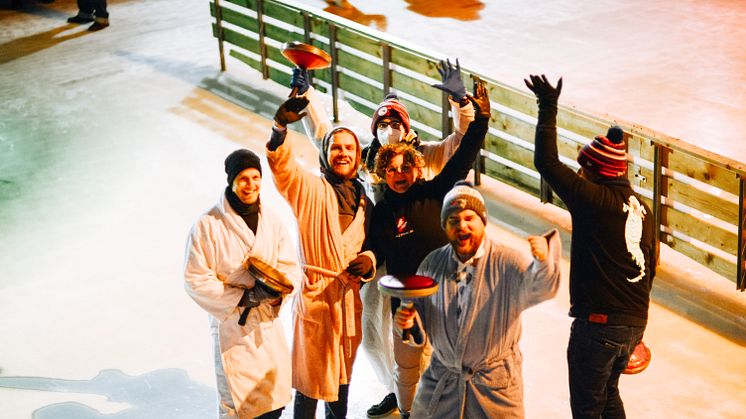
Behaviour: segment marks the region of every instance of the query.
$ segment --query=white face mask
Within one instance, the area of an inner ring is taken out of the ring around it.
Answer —
[[[395,144],[401,141],[403,136],[403,132],[399,129],[394,129],[390,126],[385,129],[377,129],[377,137],[379,141],[382,145],[391,144]]]

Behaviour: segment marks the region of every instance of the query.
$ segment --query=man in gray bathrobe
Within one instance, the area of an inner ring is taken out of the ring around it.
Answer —
[[[559,284],[561,245],[556,229],[544,236],[529,236],[533,261],[529,260],[516,250],[497,244],[484,235],[487,214],[483,196],[467,182],[458,182],[444,199],[441,215],[442,226],[449,240],[448,244],[430,253],[419,266],[418,274],[434,278],[440,287],[434,295],[416,300],[413,309],[400,308],[395,316],[398,330],[412,327],[421,328],[433,347],[431,364],[421,378],[412,412],[412,418],[524,418],[522,370],[522,358],[518,345],[521,333],[521,311],[556,295]]]

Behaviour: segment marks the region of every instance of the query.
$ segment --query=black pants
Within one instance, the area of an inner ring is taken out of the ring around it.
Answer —
[[[255,418],[256,419],[279,419],[281,416],[282,412],[284,409],[284,407],[268,412],[261,415]]]
[[[346,419],[347,409],[349,384],[339,385],[338,400],[334,402],[325,402],[326,419]],[[294,405],[294,419],[314,419],[318,400],[306,396],[296,390]]]
[[[77,4],[80,11],[85,14],[95,14],[96,17],[107,18],[109,17],[106,0],[77,0]]]
[[[626,417],[618,386],[619,377],[626,367],[631,353],[642,338],[645,327],[636,326],[608,325],[592,323],[584,319],[575,319],[572,325],[567,353],[570,393],[570,401],[573,419],[622,419]]]

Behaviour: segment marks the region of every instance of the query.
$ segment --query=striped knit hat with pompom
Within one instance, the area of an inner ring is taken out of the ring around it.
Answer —
[[[580,151],[577,158],[578,163],[586,170],[601,176],[614,178],[627,175],[627,164],[626,145],[624,141],[624,132],[619,126],[612,126],[608,131],[606,136],[598,136],[590,143],[585,145]]]

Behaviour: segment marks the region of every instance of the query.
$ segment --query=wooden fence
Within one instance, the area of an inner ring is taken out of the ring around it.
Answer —
[[[312,79],[317,89],[332,94],[334,120],[338,121],[338,102],[343,99],[365,115],[371,115],[386,94],[394,90],[408,107],[413,126],[424,140],[439,140],[451,131],[447,96],[430,85],[440,81],[436,63],[445,57],[419,52],[421,49],[377,31],[325,12],[287,0],[212,0],[209,7],[214,18],[213,33],[219,44],[221,67],[225,70],[225,52],[278,83],[289,85],[292,66],[280,53],[282,44],[289,41],[299,41],[314,45],[328,52],[332,58],[331,68],[313,72]],[[630,179],[636,189],[650,204],[659,227],[656,239],[734,282],[739,290],[746,290],[745,250],[746,207],[744,203],[746,167],[742,164],[632,123],[600,116],[571,107],[560,106],[558,117],[560,159],[577,169],[575,157],[582,146],[614,124],[623,127],[628,145]],[[477,75],[486,81],[493,109],[489,131],[476,170],[476,181],[482,173],[541,198],[545,202],[553,202],[552,191],[545,187],[533,165],[534,137],[537,112],[536,100],[533,95],[462,67],[463,76]]]

